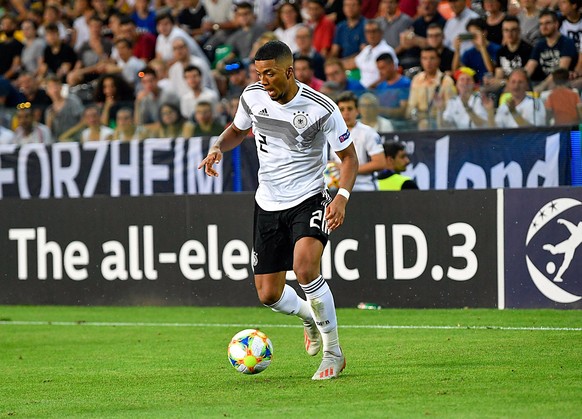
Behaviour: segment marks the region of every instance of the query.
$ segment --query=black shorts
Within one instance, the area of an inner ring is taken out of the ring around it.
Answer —
[[[329,194],[326,190],[309,198],[292,208],[280,211],[265,211],[256,204],[254,213],[253,264],[255,274],[265,274],[293,270],[293,252],[295,243],[302,237],[313,237],[321,241],[325,248],[329,236],[329,232],[325,218],[325,212],[327,205],[332,201]]]

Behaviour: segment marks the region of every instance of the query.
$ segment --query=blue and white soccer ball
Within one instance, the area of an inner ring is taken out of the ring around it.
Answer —
[[[228,346],[228,357],[231,364],[236,370],[244,374],[256,374],[262,372],[270,365],[273,354],[273,347],[271,342],[265,333],[255,329],[246,329],[237,333],[231,340]]]

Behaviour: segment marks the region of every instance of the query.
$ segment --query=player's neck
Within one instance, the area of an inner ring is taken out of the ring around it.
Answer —
[[[282,105],[286,104],[292,100],[296,95],[298,93],[299,87],[294,78],[292,78],[289,83],[289,87],[287,91],[284,96],[280,98],[277,102]]]

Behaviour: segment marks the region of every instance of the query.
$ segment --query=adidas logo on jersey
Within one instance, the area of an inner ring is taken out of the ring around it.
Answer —
[[[258,115],[266,116],[270,116],[269,115],[266,108],[265,108],[259,112]]]

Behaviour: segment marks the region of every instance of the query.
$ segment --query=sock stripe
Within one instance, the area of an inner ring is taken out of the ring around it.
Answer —
[[[305,285],[301,285],[302,288],[306,294],[313,294],[326,284],[326,283],[322,276],[319,276],[319,278],[313,281],[309,284],[304,286]]]

